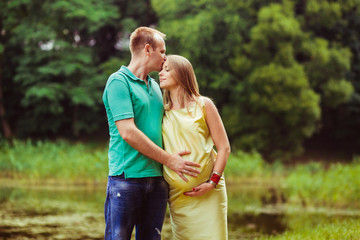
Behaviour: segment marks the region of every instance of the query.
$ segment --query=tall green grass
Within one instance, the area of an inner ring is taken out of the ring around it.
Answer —
[[[249,178],[268,175],[269,171],[268,167],[263,160],[260,154],[256,152],[246,153],[240,151],[235,154],[230,154],[225,170],[226,177],[235,178],[241,177],[244,178]]]
[[[265,162],[259,153],[254,152],[250,153],[239,152],[230,156],[225,171],[226,181],[255,182],[265,184],[275,185],[276,191],[281,191],[281,195],[285,196],[287,204],[291,204],[315,207],[320,206],[341,208],[345,207],[356,208],[360,207],[360,157],[355,158],[351,164],[336,163],[329,165],[317,162],[285,167],[282,163],[269,164]],[[14,141],[14,147],[2,142],[0,146],[0,178],[16,178],[32,180],[54,180],[67,182],[96,181],[105,182],[108,171],[107,148],[106,144],[95,144],[73,143],[66,141],[58,141],[54,142],[46,141]]]
[[[348,220],[339,221],[332,223],[322,223],[315,227],[308,227],[294,231],[288,231],[283,234],[277,236],[269,237],[263,237],[258,240],[266,240],[322,240],[326,239],[333,240],[356,240],[360,239],[360,223],[359,219],[350,219]]]
[[[342,208],[356,208],[360,207],[360,157],[355,157],[352,163],[337,163],[327,164],[319,162],[311,162],[306,164],[302,164],[287,166],[279,162],[272,164],[267,164],[257,152],[250,153],[239,152],[230,156],[226,167],[225,174],[228,180],[233,180],[240,179],[243,181],[259,181],[265,184],[275,185],[276,191],[282,191],[287,204],[301,205],[307,207],[317,207],[315,206]]]
[[[269,164],[264,161],[262,157],[258,152],[254,151],[249,153],[239,151],[230,155],[225,169],[225,174],[227,178],[232,180],[239,179],[251,179],[252,181],[256,181],[260,180],[261,181],[268,180],[268,178],[275,178],[275,176],[282,175],[284,171],[284,165],[279,162],[273,164]]]
[[[299,165],[292,169],[286,177],[284,184],[289,201],[293,203],[300,203],[306,206],[310,205],[314,206],[345,207],[360,207],[360,162],[358,157],[351,164],[333,163],[329,167],[325,167],[324,164],[314,162],[303,165]]]
[[[341,210],[352,211],[360,208],[360,157],[355,157],[353,163],[338,163],[326,164],[319,162],[314,162],[289,166],[279,162],[272,164],[266,163],[260,154],[255,152],[250,153],[238,152],[230,155],[225,171],[227,183],[238,182],[232,187],[239,187],[239,191],[234,193],[239,201],[229,202],[229,211],[245,211],[248,206],[264,207],[266,200],[258,198],[254,204],[255,197],[248,197],[253,191],[244,191],[243,187],[253,188],[263,184],[268,185],[264,188],[259,188],[256,194],[262,191],[266,192],[270,187],[272,191],[270,197],[279,196],[286,198],[279,203],[285,204],[285,208],[279,208],[289,212],[293,208],[300,209],[323,209],[328,215],[330,210]],[[0,178],[6,178],[46,182],[52,180],[56,183],[77,183],[106,182],[108,171],[107,148],[106,144],[95,144],[73,143],[66,141],[58,141],[54,142],[46,141],[21,141],[15,140],[13,147],[4,142],[0,143]],[[336,222],[318,222],[304,226],[303,221],[288,223],[291,229],[283,234],[275,236],[260,238],[271,240],[283,240],[287,239],[296,240],[317,240],[324,239],[345,240],[360,239],[360,221],[347,218]],[[245,203],[239,207],[237,202]]]
[[[0,178],[15,178],[33,180],[59,180],[67,182],[100,181],[106,181],[106,177],[108,172],[107,153],[107,148],[103,145],[86,144],[78,143],[73,143],[66,141],[58,141],[54,142],[46,141],[39,141],[34,142],[28,141],[14,141],[13,147],[3,142],[0,147]]]

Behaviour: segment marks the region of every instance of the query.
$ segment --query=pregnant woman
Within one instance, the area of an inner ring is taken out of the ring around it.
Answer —
[[[188,150],[192,153],[183,157],[202,165],[198,177],[193,177],[184,172],[184,177],[189,181],[184,181],[180,176],[168,168],[164,166],[164,177],[169,185],[169,204],[172,228],[173,238],[179,240],[207,240],[211,239],[224,240],[228,239],[227,234],[227,199],[225,181],[222,175],[230,152],[230,147],[227,135],[220,116],[213,102],[208,98],[200,95],[194,71],[191,64],[186,58],[176,55],[170,55],[165,62],[162,70],[159,74],[160,86],[164,91],[164,100],[165,114],[163,120],[163,138],[165,150],[170,153],[174,153],[184,150]],[[215,145],[217,152],[213,150]]]

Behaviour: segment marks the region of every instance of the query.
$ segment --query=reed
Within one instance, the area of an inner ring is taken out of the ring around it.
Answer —
[[[349,207],[356,208],[360,207],[360,163],[359,158],[355,158],[353,162],[349,164],[337,163],[332,164],[326,167],[324,164],[314,162],[303,165],[299,165],[290,170],[285,179],[284,185],[288,201],[296,204],[299,203],[306,206],[315,206],[342,207],[340,208]]]
[[[262,237],[257,240],[322,240],[326,239],[337,240],[355,240],[360,239],[360,223],[358,219],[350,219],[341,221],[336,221],[333,223],[322,223],[314,227],[308,227],[293,231],[288,231],[283,234],[277,236],[267,237]]]
[[[68,141],[59,140],[55,142],[45,141],[21,141],[15,140],[13,146],[10,146],[6,143],[2,143],[0,149],[0,178],[13,178],[39,181],[40,180],[73,182],[96,181],[106,181],[108,169],[107,160],[107,148],[103,145],[76,143],[72,143]]]
[[[351,163],[338,163],[311,162],[304,164],[296,164],[286,166],[280,162],[269,164],[262,159],[261,155],[255,152],[250,153],[239,152],[230,156],[225,172],[227,180],[243,183],[255,183],[272,186],[277,190],[276,194],[284,196],[287,205],[298,205],[306,207],[315,207],[320,206],[324,207],[345,208],[350,208],[355,209],[360,207],[360,157],[355,157]]]
[[[286,166],[279,162],[272,164],[266,163],[259,153],[254,152],[250,153],[239,152],[230,155],[225,171],[225,176],[228,183],[239,181],[244,183],[259,184],[264,184],[274,186],[276,190],[285,197],[287,205],[320,206],[342,208],[360,208],[360,157],[355,157],[353,163],[337,163],[325,165],[324,163],[316,162],[291,166]],[[0,143],[0,178],[12,178],[37,181],[78,183],[83,182],[106,182],[108,171],[107,144],[77,143],[61,140],[55,142],[47,141],[23,141],[15,140],[13,147],[4,142]]]

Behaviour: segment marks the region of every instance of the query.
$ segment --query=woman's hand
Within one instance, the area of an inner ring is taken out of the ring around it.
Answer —
[[[213,185],[209,183],[203,183],[193,188],[193,190],[188,192],[184,192],[183,194],[187,196],[194,197],[200,196],[215,188],[214,185]]]

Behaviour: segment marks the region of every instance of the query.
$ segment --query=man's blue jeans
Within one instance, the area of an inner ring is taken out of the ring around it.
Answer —
[[[136,240],[161,240],[161,232],[166,210],[166,207],[168,199],[168,185],[162,177],[134,178],[125,179],[123,174],[122,176],[108,176],[107,195],[105,203],[105,221],[106,225],[105,234],[105,240],[130,240],[134,225],[136,228]]]

